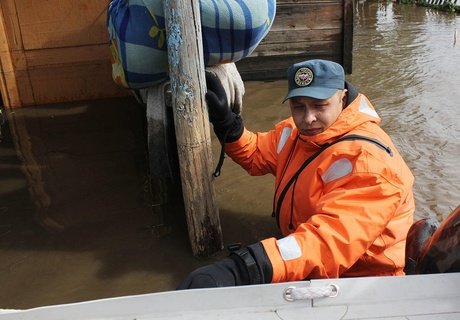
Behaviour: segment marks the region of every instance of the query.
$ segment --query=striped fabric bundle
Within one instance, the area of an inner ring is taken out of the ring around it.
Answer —
[[[107,26],[110,37],[110,47],[112,54],[112,73],[114,81],[120,86],[133,89],[146,88],[167,79],[169,70],[163,4],[163,0],[112,0],[109,5]],[[206,66],[238,61],[250,55],[268,32],[275,16],[276,0],[200,0],[204,59]]]

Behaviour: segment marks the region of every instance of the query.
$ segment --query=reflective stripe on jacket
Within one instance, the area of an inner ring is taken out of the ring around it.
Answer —
[[[355,100],[343,110],[335,123],[325,131],[315,136],[300,136],[291,117],[278,123],[272,131],[254,134],[246,129],[239,140],[225,145],[226,153],[252,175],[262,175],[270,173],[275,175],[275,208],[283,189],[305,160],[318,151],[321,145],[332,142],[345,135],[354,134],[365,136],[378,140],[392,150],[392,156],[374,143],[359,140],[338,142],[325,150],[309,164],[289,186],[281,203],[277,218],[284,239],[269,238],[262,241],[273,269],[272,282],[294,281],[310,278],[329,278],[353,276],[388,275],[403,275],[406,235],[412,223],[415,205],[412,191],[414,177],[387,134],[379,127],[380,119],[370,102],[364,95],[359,94]]]

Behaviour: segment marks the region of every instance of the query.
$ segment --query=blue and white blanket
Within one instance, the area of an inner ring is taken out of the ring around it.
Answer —
[[[112,74],[115,82],[121,86],[133,89],[146,88],[167,79],[169,70],[163,4],[163,0],[113,0],[109,3],[107,26],[110,37],[110,46],[112,54]],[[250,55],[268,32],[272,25],[275,16],[276,6],[276,0],[200,0],[204,59],[206,66],[238,61]]]

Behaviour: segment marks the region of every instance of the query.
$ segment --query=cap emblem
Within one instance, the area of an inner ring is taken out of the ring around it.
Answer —
[[[302,87],[310,85],[313,80],[314,75],[311,69],[306,67],[302,67],[297,70],[295,74],[294,79],[295,83],[300,87]]]

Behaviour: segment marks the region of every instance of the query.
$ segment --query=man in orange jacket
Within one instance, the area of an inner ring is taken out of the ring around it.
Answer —
[[[345,80],[344,70],[339,64],[324,60],[309,60],[292,65],[288,70],[288,92],[284,101],[289,100],[292,117],[280,122],[269,132],[251,132],[245,128],[241,117],[230,110],[224,89],[215,75],[207,73],[208,91],[206,95],[210,117],[215,133],[225,147],[225,152],[252,175],[272,174],[276,176],[273,214],[284,237],[280,239],[268,238],[250,246],[234,249],[227,258],[195,270],[183,280],[178,289],[243,285],[290,281],[317,278],[396,275],[403,275],[406,235],[412,223],[415,204],[412,190],[414,177],[387,134],[379,127],[380,119],[369,100]]]

